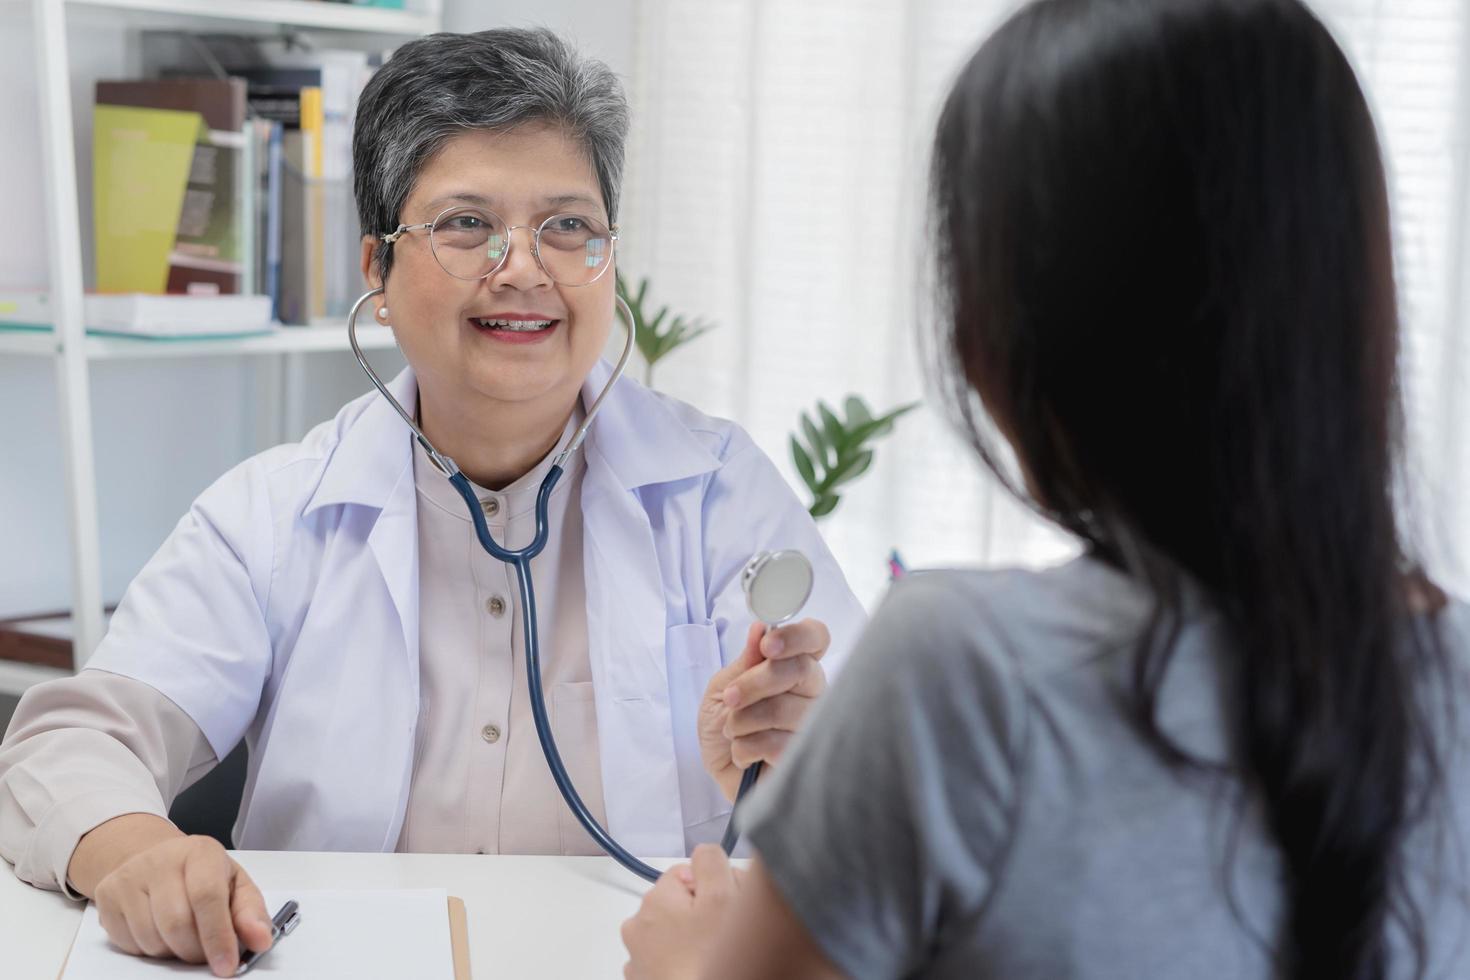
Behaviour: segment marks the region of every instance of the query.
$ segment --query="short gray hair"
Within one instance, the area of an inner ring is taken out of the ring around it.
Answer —
[[[396,230],[404,204],[424,165],[455,136],[473,130],[504,131],[528,122],[543,121],[559,124],[584,150],[596,174],[610,221],[616,221],[628,125],[628,106],[620,81],[604,63],[582,56],[549,29],[498,29],[466,34],[440,33],[414,40],[400,47],[364,88],[358,104],[353,139],[354,188],[362,233],[375,238]],[[385,278],[392,265],[392,249],[379,242],[375,253],[379,272]]]

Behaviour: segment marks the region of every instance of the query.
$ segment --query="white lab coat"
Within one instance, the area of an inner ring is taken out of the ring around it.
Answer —
[[[298,443],[274,448],[238,465],[202,494],[128,590],[89,666],[133,677],[164,693],[194,719],[220,758],[245,737],[250,751],[249,772],[234,841],[247,849],[391,851],[397,843],[407,804],[419,711],[417,519],[411,443],[407,428],[374,391],[350,403]],[[701,764],[695,714],[710,675],[741,652],[750,620],[738,576],[745,561],[761,549],[800,548],[816,565],[816,588],[802,615],[823,619],[833,636],[824,666],[833,675],[854,642],[865,615],[809,516],[769,460],[740,428],[624,379],[615,385],[588,434],[582,499],[588,636],[608,830],[634,854],[676,856],[720,835],[730,807]],[[414,404],[416,381],[407,369],[390,386],[402,404]],[[589,405],[611,372],[601,361],[588,378],[583,395]]]

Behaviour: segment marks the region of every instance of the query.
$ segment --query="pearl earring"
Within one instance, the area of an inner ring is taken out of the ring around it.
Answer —
[[[385,306],[378,309],[376,314],[379,319],[386,320],[389,314],[389,309]]]

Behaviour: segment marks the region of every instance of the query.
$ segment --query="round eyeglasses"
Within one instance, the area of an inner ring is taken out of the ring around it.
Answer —
[[[445,272],[458,279],[475,281],[491,276],[505,264],[511,248],[511,232],[522,227],[532,232],[531,253],[544,273],[561,286],[585,286],[598,280],[610,265],[618,233],[593,217],[569,213],[552,215],[536,226],[510,226],[492,211],[471,207],[452,207],[440,213],[433,221],[414,225],[401,224],[392,233],[381,236],[384,242],[391,245],[407,232],[427,229],[432,253]]]

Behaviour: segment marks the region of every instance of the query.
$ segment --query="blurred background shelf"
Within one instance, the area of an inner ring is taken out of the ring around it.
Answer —
[[[31,355],[48,356],[57,354],[60,349],[59,337],[54,333],[47,331],[13,330],[2,330],[0,334],[0,355]]]
[[[440,19],[437,10],[401,10],[301,0],[124,0],[66,0],[73,6],[167,14],[223,24],[253,23],[292,28],[372,33],[405,36],[413,36],[438,30]]]
[[[0,695],[18,697],[30,686],[70,674],[72,670],[74,624],[67,613],[53,613],[27,617],[0,620]]]
[[[350,351],[346,325],[342,324],[282,328],[274,333],[246,337],[191,340],[155,340],[124,337],[91,336],[86,339],[87,355],[91,360],[276,354]],[[381,325],[364,324],[358,328],[358,342],[365,351],[391,348],[396,345],[391,330]]]
[[[230,338],[158,339],[111,336],[87,336],[83,345],[89,361],[309,353],[351,351],[344,323],[306,327],[285,327],[273,333]],[[0,331],[0,354],[49,356],[60,352],[60,342],[56,333],[44,331]],[[375,324],[363,324],[358,331],[359,342],[364,350],[381,350],[395,347],[395,341],[390,328]]]

